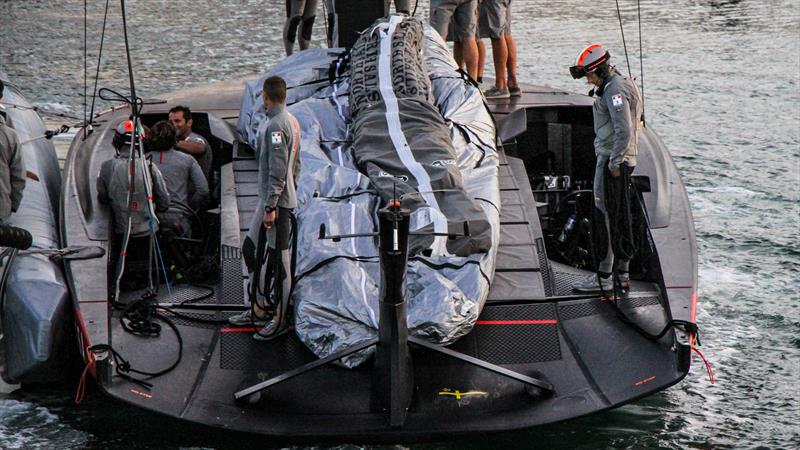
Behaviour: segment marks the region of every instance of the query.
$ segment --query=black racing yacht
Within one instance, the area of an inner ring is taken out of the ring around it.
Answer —
[[[195,266],[180,279],[169,272],[158,249],[138,259],[127,255],[126,269],[146,274],[147,284],[114,291],[116,252],[101,258],[65,261],[65,272],[76,313],[80,346],[87,368],[105,394],[159,414],[223,429],[282,437],[394,441],[523,428],[570,419],[620,406],[675,385],[688,374],[696,338],[697,252],[691,212],[684,185],[667,149],[650,127],[642,128],[631,199],[636,252],[631,263],[631,288],[601,295],[572,292],[574,282],[595,272],[597,259],[592,228],[592,182],[594,167],[592,98],[523,83],[521,97],[486,101],[475,83],[457,69],[444,42],[422,22],[400,14],[340,28],[342,48],[306,50],[277,63],[267,74],[170,93],[155,101],[134,101],[134,120],[151,127],[178,104],[192,108],[193,130],[206,138],[213,149],[213,205],[193,215],[193,236],[178,242]],[[258,203],[258,156],[267,118],[260,103],[260,86],[267,75],[280,75],[288,82],[288,108],[302,126],[295,253],[292,332],[268,342],[253,340],[254,327],[230,326],[225,319],[250,307],[251,285],[260,282],[245,269],[240,248]],[[130,105],[124,104],[93,117],[94,131],[85,140],[80,132],[72,143],[65,165],[59,208],[62,245],[114,248],[110,209],[98,202],[95,182],[103,162],[115,156],[111,142],[117,125],[133,116]]]

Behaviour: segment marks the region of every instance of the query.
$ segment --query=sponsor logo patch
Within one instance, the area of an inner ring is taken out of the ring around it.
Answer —
[[[617,94],[613,96],[612,97],[612,104],[615,108],[619,109],[623,104],[622,94]]]
[[[271,144],[275,145],[280,144],[282,143],[283,139],[282,132],[277,131],[271,133]]]

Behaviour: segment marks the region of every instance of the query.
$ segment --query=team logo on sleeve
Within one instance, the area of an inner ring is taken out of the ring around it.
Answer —
[[[282,132],[278,131],[276,131],[271,133],[271,144],[274,145],[282,144],[283,138]]]
[[[623,103],[622,95],[621,94],[617,94],[613,96],[612,97],[612,104],[615,108],[619,108],[622,107]]]

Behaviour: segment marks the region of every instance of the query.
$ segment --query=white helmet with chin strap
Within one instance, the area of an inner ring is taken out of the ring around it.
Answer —
[[[574,65],[570,67],[570,73],[574,79],[579,79],[594,71],[604,63],[610,60],[610,53],[603,48],[600,44],[596,43],[590,45],[579,52],[575,60]]]

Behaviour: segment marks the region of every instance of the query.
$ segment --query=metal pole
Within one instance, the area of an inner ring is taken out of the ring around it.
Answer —
[[[405,421],[412,397],[414,384],[412,363],[408,345],[408,336],[405,299],[410,211],[399,206],[399,202],[392,201],[390,206],[379,211],[379,228],[381,279],[379,338],[376,350],[371,393],[372,409],[377,412],[385,412],[390,427],[401,427]]]

